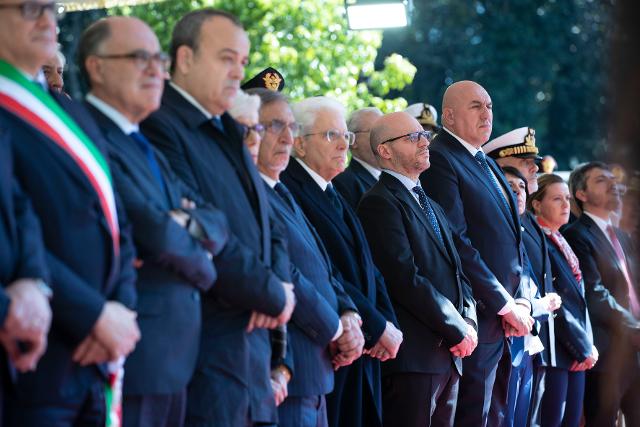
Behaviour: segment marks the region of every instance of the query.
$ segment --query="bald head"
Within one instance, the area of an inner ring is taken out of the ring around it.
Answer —
[[[416,132],[423,132],[422,126],[416,119],[406,112],[396,112],[385,115],[376,121],[371,130],[371,150],[376,154],[381,167],[395,171],[404,175],[415,181],[418,179],[420,173],[429,167],[429,154],[428,149],[429,141],[423,136],[413,143],[407,135]],[[392,141],[388,140],[398,138]]]
[[[442,125],[447,129],[475,147],[479,148],[489,139],[492,129],[492,101],[486,90],[480,85],[472,81],[459,81],[448,87],[443,97],[442,108]]]

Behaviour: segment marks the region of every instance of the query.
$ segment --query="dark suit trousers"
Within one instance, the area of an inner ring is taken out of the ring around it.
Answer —
[[[615,426],[618,410],[622,409],[625,419],[625,425],[630,427],[640,426],[640,376],[636,367],[634,375],[633,369],[621,369],[616,371],[596,372],[587,371],[586,375],[585,398],[585,415],[587,427],[594,426],[602,427]]]
[[[535,427],[541,427],[541,407],[542,401],[545,391],[546,366],[536,366],[534,362],[534,380],[530,408],[529,413],[530,413],[528,426]]]
[[[138,395],[125,396],[123,402],[123,427],[183,427],[186,414],[186,388],[178,393],[172,394]]]
[[[396,373],[383,377],[382,386],[383,412],[383,427],[411,427],[452,426],[454,418],[460,377],[453,368],[446,374]]]
[[[578,427],[582,413],[585,379],[585,372],[573,372],[563,369],[549,367],[546,369],[545,382],[545,393],[543,397],[541,408],[541,426],[548,427]]]
[[[278,408],[278,427],[328,427],[328,421],[326,407],[326,402],[324,394],[319,396],[305,397],[289,396]]]
[[[13,427],[104,427],[106,423],[105,382],[96,380],[83,394],[66,397],[64,401],[35,405],[21,405],[16,402],[12,402],[7,405],[10,410],[8,426]]]
[[[480,343],[471,355],[463,359],[463,375],[460,382],[460,387],[455,417],[455,427],[500,427],[506,414],[508,385],[511,369],[511,358],[504,339],[491,343]]]
[[[528,423],[534,378],[533,358],[526,351],[519,366],[514,366],[511,372],[509,386],[508,397],[507,414],[505,422],[505,426],[525,427]]]

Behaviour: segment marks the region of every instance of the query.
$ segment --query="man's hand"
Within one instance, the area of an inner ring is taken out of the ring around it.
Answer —
[[[463,358],[471,355],[477,346],[478,340],[477,333],[472,325],[467,324],[467,329],[466,334],[462,341],[449,349],[450,352],[455,356]]]
[[[392,323],[387,321],[385,329],[378,342],[370,349],[364,351],[364,353],[374,358],[377,358],[384,362],[389,359],[394,359],[397,355],[400,346],[403,340],[403,333],[395,327]]]
[[[34,333],[47,333],[49,329],[51,321],[51,311],[48,299],[39,288],[36,280],[30,279],[19,279],[8,286],[5,290],[6,294],[10,297],[11,301],[3,328],[10,334],[22,335],[26,335]]]
[[[361,329],[360,329],[362,322],[353,312],[347,311],[340,318],[343,328],[343,333],[337,340],[331,343],[330,348],[333,357],[332,362],[335,371],[341,367],[349,365],[356,359],[361,356],[364,345],[364,338]]]
[[[4,329],[0,331],[0,342],[4,347],[7,352],[9,358],[15,367],[20,372],[34,371],[39,360],[46,350],[47,342],[47,337],[46,333],[40,333],[32,332],[19,335],[12,335]]]
[[[599,354],[595,346],[592,346],[592,353],[582,362],[574,361],[570,368],[570,371],[584,371],[592,368],[598,362]]]
[[[276,317],[272,317],[256,311],[253,311],[246,329],[247,333],[251,332],[255,329],[260,328],[273,329],[288,322],[292,314],[296,304],[295,295],[293,291],[294,285],[290,283],[283,282],[282,284],[285,292],[285,306],[280,314]]]
[[[82,366],[85,366],[104,363],[110,361],[109,351],[92,335],[88,335],[79,345],[73,353],[72,360]]]
[[[544,297],[540,299],[540,301],[545,309],[550,313],[554,312],[560,308],[562,303],[561,297],[556,293],[547,293]]]
[[[23,372],[35,370],[37,363],[46,350],[47,336],[51,322],[51,311],[48,299],[39,288],[36,280],[30,279],[19,279],[6,287],[5,291],[11,300],[6,318],[0,333],[0,342],[4,347],[10,359],[18,371]]]
[[[506,337],[515,336],[517,337],[524,336],[530,333],[534,323],[534,319],[531,317],[527,308],[519,304],[515,304],[513,309],[504,315],[502,317],[503,329],[504,327]]]
[[[288,396],[288,379],[283,371],[284,367],[272,369],[270,378],[276,406],[279,406]]]
[[[183,228],[186,228],[190,215],[186,212],[182,210],[178,209],[174,209],[174,210],[169,211],[169,216],[179,225]]]
[[[127,356],[135,347],[136,342],[140,339],[140,332],[136,320],[137,314],[120,303],[115,301],[107,301],[93,329],[93,336],[109,352],[109,360],[114,360],[118,358]]]

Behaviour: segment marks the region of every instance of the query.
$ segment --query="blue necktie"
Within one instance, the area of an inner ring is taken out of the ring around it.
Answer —
[[[337,210],[341,217],[343,214],[343,208],[338,195],[333,187],[331,183],[329,183],[326,188],[325,193],[328,197],[333,207]]]
[[[157,181],[159,185],[163,192],[165,191],[165,186],[160,167],[157,161],[151,145],[147,138],[140,132],[136,131],[131,133],[130,135],[137,143],[145,155],[147,162],[152,174]]]
[[[289,190],[280,182],[278,182],[274,187],[274,189],[293,211],[296,212],[296,208],[295,203],[293,199],[293,197]]]
[[[429,221],[434,231],[440,242],[444,247],[444,242],[441,230],[436,217],[432,206],[424,191],[421,186],[416,186],[412,189],[414,193],[416,193],[418,197],[419,203],[422,209],[426,214]]]
[[[492,185],[497,193],[505,208],[507,212],[510,212],[509,204],[502,191],[500,186],[497,181],[489,166],[484,154],[482,151],[478,151],[475,156],[475,158],[489,179]]]
[[[225,130],[221,119],[220,116],[213,116],[211,120],[211,121],[215,128],[221,132],[223,134],[225,134]]]

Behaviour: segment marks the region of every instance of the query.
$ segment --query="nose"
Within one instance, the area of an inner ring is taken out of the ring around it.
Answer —
[[[230,76],[235,80],[241,81],[243,80],[245,75],[244,70],[244,64],[241,62],[236,62],[232,68],[231,71]]]

